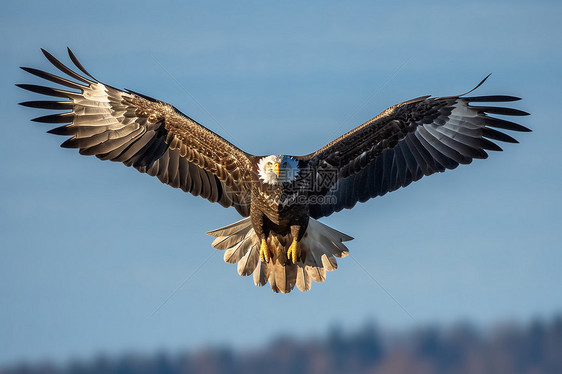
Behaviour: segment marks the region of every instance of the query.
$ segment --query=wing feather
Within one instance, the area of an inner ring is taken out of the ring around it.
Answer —
[[[67,99],[64,101],[28,101],[20,104],[27,107],[65,111],[60,113],[41,116],[32,121],[65,125],[48,131],[53,134],[71,137],[62,143],[63,147],[79,149],[81,155],[94,155],[103,160],[118,161],[157,178],[164,183],[221,204],[226,207],[233,206],[244,216],[248,216],[250,200],[248,192],[250,184],[249,173],[241,172],[252,167],[251,156],[183,114],[171,105],[129,90],[123,91],[101,83],[88,73],[78,61],[72,51],[68,50],[71,61],[84,76],[69,68],[46,51],[42,50],[46,58],[64,75],[77,81],[33,68],[21,67],[24,71],[45,80],[75,91],[31,84],[17,84],[21,88],[35,93]]]
[[[502,95],[467,97],[463,95],[433,98],[427,96],[418,98],[391,107],[369,121],[345,134],[314,153],[299,157],[300,162],[306,162],[320,173],[326,165],[337,170],[337,177],[333,184],[325,187],[320,193],[335,198],[335,204],[318,204],[310,206],[310,214],[314,219],[326,216],[345,208],[351,208],[358,202],[364,202],[370,198],[383,195],[434,173],[456,168],[460,164],[470,164],[474,158],[483,159],[488,157],[487,151],[502,151],[494,141],[517,143],[516,139],[496,129],[524,132],[531,130],[521,125],[504,119],[488,116],[492,114],[507,116],[523,116],[529,114],[521,110],[499,106],[469,105],[473,103],[497,103],[517,101],[518,97]]]

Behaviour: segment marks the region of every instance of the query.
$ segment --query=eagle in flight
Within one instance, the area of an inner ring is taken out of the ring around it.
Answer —
[[[49,133],[70,137],[60,145],[67,148],[78,148],[81,155],[94,155],[103,160],[118,161],[157,178],[163,183],[228,207],[235,208],[244,219],[208,233],[216,238],[212,246],[224,251],[224,261],[237,264],[238,273],[245,276],[252,275],[255,285],[262,286],[269,282],[274,292],[289,293],[295,286],[302,291],[309,290],[312,281],[323,282],[327,272],[337,268],[336,257],[344,257],[350,252],[343,243],[353,238],[317,221],[343,209],[406,186],[422,177],[470,163],[474,158],[487,159],[487,151],[502,151],[494,141],[517,143],[514,138],[498,130],[531,131],[521,125],[488,115],[522,116],[529,113],[501,106],[486,106],[481,103],[500,103],[516,101],[517,97],[501,95],[466,97],[470,93],[445,97],[420,97],[390,107],[372,119],[341,136],[317,151],[303,156],[277,155],[258,156],[245,152],[184,114],[170,104],[130,90],[121,90],[102,83],[87,72],[69,48],[69,57],[81,74],[69,68],[43,49],[44,56],[64,75],[60,76],[28,67],[21,67],[27,72],[66,88],[62,89],[30,84],[17,84],[23,89],[60,99],[53,101],[27,101],[20,104],[28,107],[63,111],[58,113],[39,117],[32,121],[64,125],[51,129]]]

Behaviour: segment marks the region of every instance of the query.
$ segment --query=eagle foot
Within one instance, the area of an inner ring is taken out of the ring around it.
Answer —
[[[265,262],[269,263],[269,262],[272,257],[272,253],[267,243],[267,239],[262,239],[261,241],[260,254],[260,261]]]
[[[298,240],[293,240],[293,241],[287,251],[287,258],[294,264],[296,264],[297,260],[300,259],[301,255],[301,250],[300,246],[297,241]]]

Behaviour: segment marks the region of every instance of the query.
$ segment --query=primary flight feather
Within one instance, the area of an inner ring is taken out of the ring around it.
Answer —
[[[20,104],[29,107],[63,111],[56,114],[39,117],[32,121],[65,124],[48,132],[69,137],[61,146],[79,149],[80,154],[93,155],[103,160],[118,161],[157,178],[163,183],[228,207],[234,207],[244,219],[235,223],[208,233],[216,238],[212,245],[224,252],[224,261],[237,264],[239,275],[253,275],[255,285],[262,286],[269,282],[275,292],[289,293],[296,285],[302,292],[311,288],[311,281],[323,282],[327,272],[337,268],[336,257],[345,257],[349,252],[344,243],[352,238],[316,220],[369,199],[406,186],[424,176],[469,163],[475,158],[486,158],[488,150],[502,150],[494,141],[517,143],[514,138],[498,130],[531,131],[521,125],[488,115],[522,116],[528,113],[515,109],[498,106],[486,106],[481,103],[501,103],[520,100],[512,96],[477,96],[421,97],[390,107],[369,121],[345,134],[314,153],[303,156],[276,155],[258,156],[247,153],[185,115],[169,104],[129,90],[120,90],[100,82],[87,72],[69,48],[70,59],[82,74],[73,71],[43,49],[45,57],[67,77],[60,76],[32,68],[21,67],[27,72],[64,87],[58,88],[28,84],[17,84],[22,88],[36,93],[63,99],[52,101],[28,101]]]

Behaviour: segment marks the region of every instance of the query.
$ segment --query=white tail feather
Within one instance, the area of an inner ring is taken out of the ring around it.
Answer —
[[[346,257],[350,252],[343,243],[354,238],[310,218],[307,230],[299,243],[301,250],[301,257],[295,265],[287,259],[286,252],[291,242],[287,237],[278,237],[271,235],[268,239],[268,244],[273,251],[273,257],[269,263],[261,262],[259,258],[260,241],[251,224],[250,218],[246,218],[230,225],[206,233],[217,238],[211,243],[216,249],[225,250],[224,257],[225,262],[232,263],[238,263],[237,269],[239,274],[245,276],[252,274],[255,285],[262,286],[269,282],[273,292],[289,293],[295,286],[302,291],[310,290],[312,280],[322,283],[326,278],[326,271],[331,271],[337,269],[337,262],[335,257]]]

